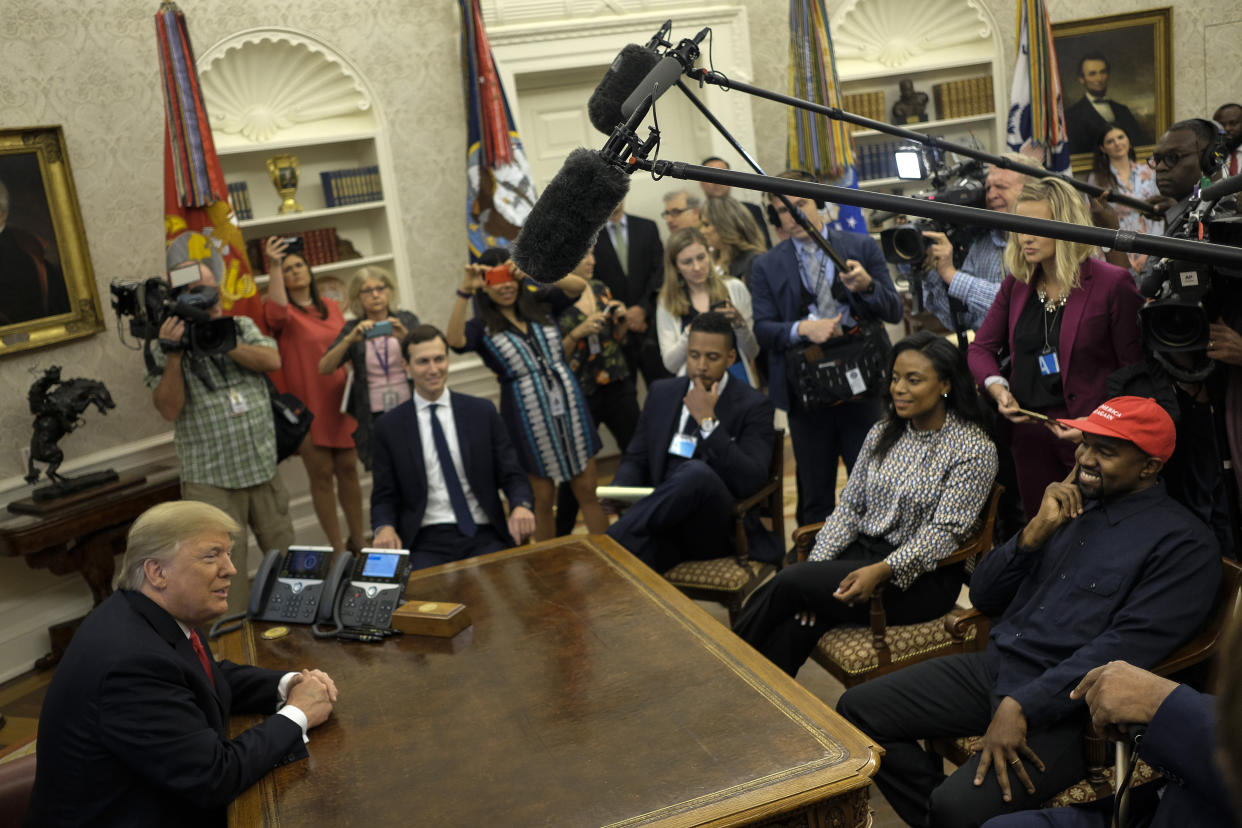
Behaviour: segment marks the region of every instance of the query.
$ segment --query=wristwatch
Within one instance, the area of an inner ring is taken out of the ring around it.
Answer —
[[[718,420],[713,417],[708,417],[700,421],[699,426],[699,430],[704,437],[709,437],[718,425]]]

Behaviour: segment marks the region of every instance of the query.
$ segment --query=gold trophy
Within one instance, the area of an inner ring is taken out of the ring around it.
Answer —
[[[278,214],[283,214],[291,212],[302,212],[303,208],[298,204],[294,198],[298,183],[299,173],[299,164],[296,156],[287,154],[278,154],[266,160],[266,166],[271,180],[275,189],[282,198],[282,202],[278,209]]]

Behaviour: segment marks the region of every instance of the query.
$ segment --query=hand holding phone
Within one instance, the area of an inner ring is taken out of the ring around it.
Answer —
[[[1017,410],[1018,413],[1041,423],[1054,423],[1056,419],[1045,414],[1024,409],[1019,407]]]

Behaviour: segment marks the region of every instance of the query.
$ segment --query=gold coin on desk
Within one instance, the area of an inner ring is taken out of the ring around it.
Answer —
[[[437,608],[437,604],[433,602],[429,602],[421,604],[418,608],[418,612],[434,612]]]
[[[276,626],[264,631],[261,635],[265,640],[273,640],[281,638],[287,635],[290,631],[288,627],[284,626]]]

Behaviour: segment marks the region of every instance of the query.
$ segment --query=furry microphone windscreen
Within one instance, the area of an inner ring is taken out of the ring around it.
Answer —
[[[598,233],[614,209],[627,195],[630,180],[625,171],[608,162],[599,151],[580,148],[571,152],[558,173],[543,191],[527,218],[511,249],[512,259],[518,267],[539,282],[548,283],[558,280],[569,274],[593,246]]]
[[[609,136],[617,125],[626,120],[621,113],[621,105],[628,98],[660,60],[660,56],[639,45],[629,44],[621,50],[588,101],[588,116],[593,126],[602,133]]]

